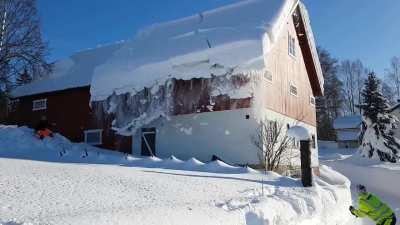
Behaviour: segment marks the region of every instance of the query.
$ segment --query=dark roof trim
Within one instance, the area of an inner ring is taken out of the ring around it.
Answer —
[[[76,87],[72,88],[68,88],[60,90],[53,91],[47,92],[38,93],[30,95],[26,95],[15,97],[11,97],[11,99],[31,98],[37,97],[45,95],[47,96],[52,95],[63,94],[61,93],[77,91],[87,89],[89,93],[90,89],[90,85],[85,85],[87,86]]]
[[[312,88],[314,96],[322,96],[324,91],[323,85],[324,83],[321,67],[316,49],[312,32],[310,27],[305,23],[308,23],[308,16],[303,5],[299,4],[296,10],[294,15],[298,15],[293,17],[295,23],[295,27],[303,56],[306,68]]]

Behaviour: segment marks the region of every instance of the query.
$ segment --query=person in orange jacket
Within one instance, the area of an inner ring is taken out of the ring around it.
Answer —
[[[48,127],[48,123],[47,118],[43,116],[40,120],[35,129],[36,135],[39,139],[43,139],[47,137],[53,137],[53,133]]]

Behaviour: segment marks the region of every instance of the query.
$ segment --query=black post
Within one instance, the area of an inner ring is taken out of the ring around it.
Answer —
[[[311,187],[312,185],[312,179],[311,160],[311,155],[310,144],[310,140],[301,140],[300,142],[301,162],[302,182],[303,186],[306,187]]]

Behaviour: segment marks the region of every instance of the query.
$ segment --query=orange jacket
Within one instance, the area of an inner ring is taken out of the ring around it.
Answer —
[[[47,129],[42,130],[38,130],[37,133],[38,138],[43,139],[46,137],[53,137],[53,135],[52,131],[46,128]]]

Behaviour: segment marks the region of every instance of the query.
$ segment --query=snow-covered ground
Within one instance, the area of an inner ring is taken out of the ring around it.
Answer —
[[[163,160],[155,158],[137,158],[88,146],[84,144],[73,144],[58,134],[53,139],[37,140],[30,129],[0,126],[0,224],[14,225],[19,224],[110,224],[172,224],[226,225],[239,224],[254,225],[327,224],[337,225],[345,223],[350,216],[347,210],[350,201],[349,181],[345,177],[325,166],[321,166],[321,177],[315,179],[313,188],[303,188],[300,181],[273,173],[262,174],[250,169],[230,166],[218,161],[206,163],[202,163],[194,159],[183,162],[175,158]]]
[[[352,184],[353,199],[356,201],[352,204],[356,204],[357,195],[354,186],[357,184],[364,184],[370,192],[377,194],[383,200],[388,203],[395,212],[398,219],[400,216],[400,163],[386,163],[361,157],[357,149],[320,148],[320,162],[331,167],[337,171],[338,171],[350,179]],[[375,224],[367,219],[357,219],[353,218],[348,224]]]

